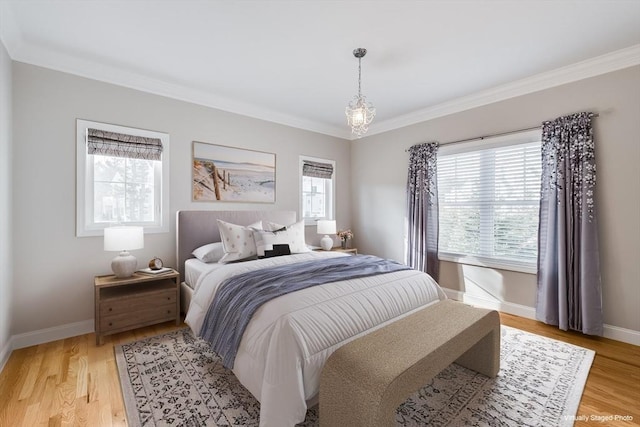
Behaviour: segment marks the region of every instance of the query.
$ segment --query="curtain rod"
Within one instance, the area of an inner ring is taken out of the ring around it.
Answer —
[[[517,133],[534,130],[542,128],[542,125],[532,127],[515,130],[499,133],[491,134],[483,136],[476,137],[463,139],[439,144],[440,146],[456,144],[471,141],[480,140]],[[592,116],[593,118],[599,117],[600,113],[593,113]],[[408,152],[408,149],[405,149],[405,152]]]

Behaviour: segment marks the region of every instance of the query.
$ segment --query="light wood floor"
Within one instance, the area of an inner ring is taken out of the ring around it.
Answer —
[[[0,376],[0,427],[29,426],[127,426],[113,349],[113,345],[177,329],[176,325],[170,322],[164,324],[106,337],[102,346],[96,347],[94,334],[89,334],[22,349],[14,351]],[[575,333],[566,333],[541,323],[511,315],[501,314],[503,324],[595,350],[597,353],[589,375],[577,415],[587,417],[589,421],[577,421],[575,426],[640,426],[640,347],[601,338],[591,338]],[[633,416],[633,421],[626,422],[607,419],[616,416]]]

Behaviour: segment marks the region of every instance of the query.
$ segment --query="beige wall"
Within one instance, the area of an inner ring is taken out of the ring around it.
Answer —
[[[352,172],[353,220],[358,246],[361,251],[401,260],[404,255],[404,238],[405,188],[408,158],[405,150],[413,144],[430,141],[446,142],[535,126],[546,120],[580,111],[598,111],[601,116],[595,120],[596,157],[598,172],[597,197],[604,313],[604,323],[640,332],[640,166],[640,66],[622,70],[417,124],[352,142]],[[534,307],[536,294],[535,275],[443,263],[440,284],[450,289],[469,292],[485,299]]]
[[[155,255],[167,260],[168,265],[175,265],[175,212],[180,209],[284,209],[297,211],[299,207],[298,155],[305,155],[336,160],[337,218],[339,226],[350,227],[350,146],[344,140],[187,103],[21,63],[13,62],[14,104],[14,195],[13,208],[15,233],[13,246],[15,271],[14,292],[13,334],[19,334],[93,319],[93,275],[110,273],[110,261],[114,254],[102,251],[102,237],[75,237],[76,170],[75,147],[75,121],[79,118],[170,133],[170,189],[171,233],[145,235],[145,248],[134,253],[141,264]],[[276,153],[276,204],[191,203],[191,147],[194,140]],[[318,239],[313,230],[308,230],[311,238]]]
[[[11,249],[12,211],[11,207],[12,201],[12,77],[11,60],[4,46],[0,40],[0,369],[8,356],[11,327],[12,307],[11,303],[12,297],[12,276],[13,266]]]
[[[599,212],[605,323],[640,332],[640,296],[637,287],[640,280],[640,176],[637,166],[640,162],[640,67],[635,67],[463,112],[351,142],[305,131],[15,62],[12,71],[5,50],[0,48],[1,93],[0,172],[0,230],[2,234],[0,317],[5,323],[0,330],[0,352],[9,327],[17,335],[93,319],[93,275],[108,273],[112,254],[103,252],[101,237],[75,238],[75,118],[80,118],[166,132],[171,135],[171,216],[179,209],[298,209],[298,158],[300,154],[337,160],[338,227],[353,227],[360,252],[371,253],[399,260],[403,260],[406,165],[408,160],[405,149],[416,143],[433,140],[447,141],[529,127],[550,118],[582,110],[600,111],[601,115],[596,121]],[[277,154],[277,202],[273,205],[192,203],[189,192],[191,141],[195,140],[273,152]],[[443,263],[441,285],[486,299],[533,307],[535,302],[535,275]],[[174,260],[175,226],[170,233],[146,236],[145,249],[135,253],[141,262],[156,255],[168,260]],[[11,88],[13,92],[13,120],[11,114]],[[6,237],[14,229],[11,245]],[[317,239],[312,229],[308,236]]]

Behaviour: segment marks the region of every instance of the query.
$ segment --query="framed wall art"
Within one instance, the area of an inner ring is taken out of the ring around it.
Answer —
[[[275,170],[276,154],[193,141],[192,195],[193,201],[214,202],[218,201],[230,202],[275,203]]]

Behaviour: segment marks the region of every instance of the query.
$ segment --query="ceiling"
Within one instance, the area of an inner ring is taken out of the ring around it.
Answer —
[[[357,92],[357,61],[352,54],[354,47],[366,47],[368,52],[362,63],[362,92],[378,108],[369,135],[518,95],[640,63],[640,0],[584,0],[366,1],[322,1],[68,0],[0,0],[0,36],[13,60],[29,63],[330,135],[350,139],[344,108]]]

